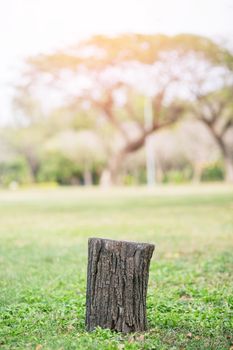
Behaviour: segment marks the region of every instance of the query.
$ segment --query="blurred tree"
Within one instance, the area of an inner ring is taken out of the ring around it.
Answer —
[[[7,147],[16,155],[20,156],[21,154],[28,164],[30,170],[32,182],[36,180],[39,167],[40,163],[40,155],[42,147],[47,137],[47,132],[46,128],[44,128],[39,124],[35,124],[37,125],[32,124],[32,125],[17,127],[13,127],[5,128],[3,136],[2,134],[2,139]]]
[[[196,120],[190,119],[187,118],[185,122],[180,125],[175,135],[175,142],[178,146],[185,159],[191,164],[192,168],[192,179],[195,183],[201,181],[202,172],[206,165],[210,163],[217,162],[221,155],[215,142],[209,132],[202,123]]]
[[[211,93],[205,94],[196,93],[196,102],[193,106],[193,111],[196,118],[202,122],[207,127],[218,146],[220,150],[224,160],[225,168],[226,180],[233,183],[233,86],[229,86],[222,89],[215,91]]]
[[[117,182],[120,166],[128,154],[135,152],[144,146],[147,137],[156,131],[173,124],[182,116],[185,105],[182,100],[192,100],[191,92],[193,82],[199,79],[199,74],[205,74],[207,84],[202,91],[208,94],[215,90],[214,77],[208,78],[207,74],[210,67],[220,75],[218,68],[228,72],[232,70],[232,56],[228,51],[214,43],[210,39],[191,35],[180,35],[172,37],[160,35],[146,35],[128,34],[114,37],[96,36],[91,38],[65,50],[46,55],[41,55],[27,59],[28,68],[24,76],[24,82],[18,87],[17,104],[25,110],[29,103],[20,102],[24,96],[31,96],[32,101],[37,101],[38,96],[48,108],[49,101],[53,108],[56,103],[65,106],[70,115],[76,111],[83,119],[83,126],[89,119],[85,117],[90,114],[94,115],[93,128],[103,134],[109,136],[106,151],[108,155],[108,163],[107,170],[110,182]],[[152,101],[152,113],[153,119],[150,127],[145,125],[143,109],[136,105],[146,95],[150,96]],[[29,104],[29,108],[25,114],[30,114],[34,104]]]
[[[27,81],[18,89],[19,93],[16,99],[17,106],[24,110],[26,115],[34,114],[34,103],[28,103],[28,96],[33,96],[32,101],[36,100],[35,86],[40,87],[43,80],[49,81],[49,86],[56,87],[59,94],[66,84],[64,80],[69,79],[68,86],[72,75],[72,80],[84,81],[82,88],[77,85],[71,93],[68,87],[69,110],[94,110],[100,119],[101,129],[106,122],[109,126],[104,126],[112,135],[111,140],[116,141],[107,150],[111,149],[107,168],[110,182],[117,182],[120,166],[127,155],[136,151],[144,145],[147,137],[157,130],[173,124],[182,115],[182,104],[176,99],[171,97],[172,85],[176,84],[178,77],[170,67],[170,62],[159,56],[159,44],[165,37],[150,38],[149,36],[125,36],[117,38],[96,37],[89,41],[80,43],[78,47],[71,49],[72,53],[57,53],[45,56],[39,56],[29,60],[30,69],[25,76]],[[153,109],[153,121],[149,127],[145,125],[143,107],[139,113],[135,107],[135,102],[141,94],[151,94]],[[148,49],[147,45],[150,45],[150,57],[145,71],[144,52]],[[147,91],[140,86],[140,78],[147,86]],[[129,57],[124,55],[128,50],[135,55]],[[136,131],[133,135],[128,131],[132,126]],[[25,104],[23,96],[27,96]],[[156,61],[157,66],[153,67]],[[129,76],[126,80],[127,73]]]
[[[81,169],[68,158],[64,154],[57,151],[51,151],[43,154],[42,161],[39,168],[37,176],[37,181],[42,182],[47,182],[51,183],[54,182],[63,185],[77,184],[81,183],[82,179],[82,174]]]
[[[19,184],[25,184],[31,182],[31,178],[30,169],[26,160],[23,156],[17,156],[4,161],[0,161],[0,186],[12,186],[12,189],[13,188]]]
[[[98,173],[99,169],[103,168],[106,161],[106,156],[103,144],[97,134],[91,130],[79,131],[79,132],[72,130],[65,130],[65,131],[58,133],[53,137],[46,142],[45,147],[45,154],[53,153],[52,154],[57,153],[67,159],[74,164],[78,164],[79,170],[82,174],[83,181],[85,185],[92,185],[94,181],[93,180],[93,175]],[[73,176],[72,182],[75,183],[75,176]]]
[[[222,46],[217,44],[206,38],[195,36],[181,35],[177,37],[177,47],[187,54],[189,54],[189,67],[187,71],[189,76],[186,83],[188,82],[188,88],[191,93],[192,106],[188,108],[198,120],[202,122],[207,128],[219,148],[224,161],[225,171],[225,179],[230,182],[233,182],[233,84],[233,54]]]

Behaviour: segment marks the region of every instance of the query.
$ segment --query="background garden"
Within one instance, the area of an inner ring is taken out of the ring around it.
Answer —
[[[42,183],[65,185],[133,185],[163,183],[174,183],[208,181],[233,181],[233,114],[232,95],[233,73],[233,53],[222,44],[218,44],[207,37],[188,34],[181,34],[177,36],[133,34],[123,34],[114,36],[94,36],[77,44],[49,54],[42,54],[30,57],[26,60],[12,98],[12,117],[0,130],[1,137],[0,170],[0,183],[2,187]]]

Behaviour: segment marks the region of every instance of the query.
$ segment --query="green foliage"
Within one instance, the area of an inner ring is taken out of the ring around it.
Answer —
[[[205,166],[202,172],[201,179],[201,181],[223,181],[224,179],[224,169],[222,164],[218,162],[214,162],[216,163],[209,164]]]
[[[128,173],[122,177],[122,181],[123,185],[130,186],[140,185],[144,185],[147,184],[147,175],[145,165],[143,166],[142,167],[139,163],[136,168],[133,170],[137,170],[135,171],[128,171]]]
[[[26,159],[21,156],[17,157],[17,158],[3,162],[0,163],[0,185],[4,186],[8,186],[12,183],[22,184],[29,183],[31,180],[31,175],[29,166],[26,160]]]
[[[192,169],[189,167],[186,168],[182,170],[171,170],[166,172],[163,178],[163,182],[166,183],[177,183],[175,184],[184,183],[190,181],[192,177]]]
[[[71,185],[84,184],[84,171],[85,173],[84,165],[80,162],[75,162],[63,154],[59,152],[48,152],[41,158],[40,163],[40,167],[38,171],[37,180],[40,183],[44,183],[48,182],[51,183],[55,182],[61,185]],[[102,162],[97,162],[88,168],[92,176],[93,184],[98,184],[102,168]]]
[[[72,184],[72,181],[79,183],[82,178],[82,174],[78,166],[73,162],[62,154],[58,152],[54,152],[52,153],[48,153],[41,162],[40,168],[38,172],[38,176],[37,178],[39,182],[56,182],[63,185]]]
[[[232,253],[233,245],[232,235],[233,225],[232,215],[233,189],[229,186],[208,186],[200,187],[179,186],[179,194],[176,188],[168,187],[171,195],[165,194],[162,190],[129,189],[125,192],[115,190],[106,192],[74,189],[57,189],[49,191],[29,191],[1,192],[0,199],[1,235],[0,254],[0,350],[46,349],[93,350],[169,350],[173,349],[200,350],[229,350],[233,340],[232,333],[233,288],[232,271],[233,257]],[[87,334],[84,326],[87,250],[87,238],[93,235],[101,237],[154,242],[157,246],[151,264],[147,306],[148,310],[149,330],[142,334],[123,335],[99,329]]]
[[[128,174],[124,176],[123,179],[123,184],[127,186],[131,186],[139,184],[137,183],[137,179],[133,176],[134,175]]]

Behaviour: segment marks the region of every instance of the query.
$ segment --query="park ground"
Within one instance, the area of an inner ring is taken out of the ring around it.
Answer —
[[[0,349],[33,349],[37,350],[54,349],[96,349],[100,350],[113,349],[160,349],[206,349],[226,350],[233,349],[233,187],[225,185],[212,185],[190,186],[160,187],[153,190],[142,188],[115,189],[111,190],[67,188],[50,189],[29,189],[10,191],[0,191]],[[122,335],[106,330],[97,329],[91,333],[86,333],[84,324],[85,310],[85,295],[87,252],[87,239],[92,236],[138,241],[153,242],[156,246],[151,265],[147,304],[148,312],[149,330],[142,334]]]

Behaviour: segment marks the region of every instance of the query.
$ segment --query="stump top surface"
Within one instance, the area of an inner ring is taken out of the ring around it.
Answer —
[[[142,242],[129,241],[121,240],[115,240],[104,238],[95,237],[91,237],[90,236],[89,241],[94,240],[100,240],[105,242],[120,243],[126,244],[137,245],[137,246],[140,245],[147,247],[149,246],[154,248],[155,246],[154,244]]]

